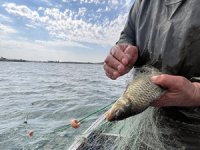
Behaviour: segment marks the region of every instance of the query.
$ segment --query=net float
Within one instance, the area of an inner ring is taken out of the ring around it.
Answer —
[[[71,127],[75,128],[75,129],[80,127],[80,122],[76,119],[71,119],[70,123],[71,125]]]

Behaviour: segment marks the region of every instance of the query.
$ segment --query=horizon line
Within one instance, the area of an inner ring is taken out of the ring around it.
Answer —
[[[6,58],[1,56],[0,59],[0,61],[15,62],[34,62],[49,63],[66,63],[81,64],[103,64],[103,62],[94,62],[86,61],[88,62],[80,61],[57,61],[49,60],[45,61],[41,60],[29,60],[23,59],[19,58],[21,59],[11,58]]]

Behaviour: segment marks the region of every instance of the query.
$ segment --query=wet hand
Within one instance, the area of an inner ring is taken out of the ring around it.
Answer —
[[[187,107],[192,106],[200,106],[200,83],[195,82],[193,83],[181,76],[176,76],[164,74],[163,75],[155,76],[151,79],[154,83],[163,87],[167,89],[167,92],[161,96],[158,100],[156,100],[151,104],[156,107],[175,106]]]
[[[118,77],[123,75],[129,72],[135,63],[138,57],[138,51],[137,47],[133,46],[129,44],[120,44],[113,46],[110,51],[110,52],[106,58],[104,62],[104,68],[106,75],[110,78],[114,80],[118,78]]]

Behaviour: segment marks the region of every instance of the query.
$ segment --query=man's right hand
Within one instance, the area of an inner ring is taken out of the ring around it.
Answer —
[[[104,68],[106,75],[110,78],[114,80],[118,78],[118,77],[123,75],[129,72],[137,60],[138,56],[138,51],[137,47],[133,46],[129,44],[120,44],[113,46],[110,51],[110,52],[106,58],[104,62]]]

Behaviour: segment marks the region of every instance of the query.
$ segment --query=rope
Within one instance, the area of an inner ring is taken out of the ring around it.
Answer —
[[[91,113],[87,115],[78,121],[81,123],[85,122],[85,120],[91,116],[100,112],[104,110],[108,107],[112,105],[115,101],[99,109],[98,110]],[[62,131],[67,129],[71,127],[71,126],[70,122],[69,124],[65,125],[59,129],[55,131]]]
[[[98,110],[91,113],[79,120],[80,123],[83,123],[85,119],[86,119],[93,115],[102,111],[113,104],[115,102],[113,102],[107,105],[102,108],[98,109]]]

